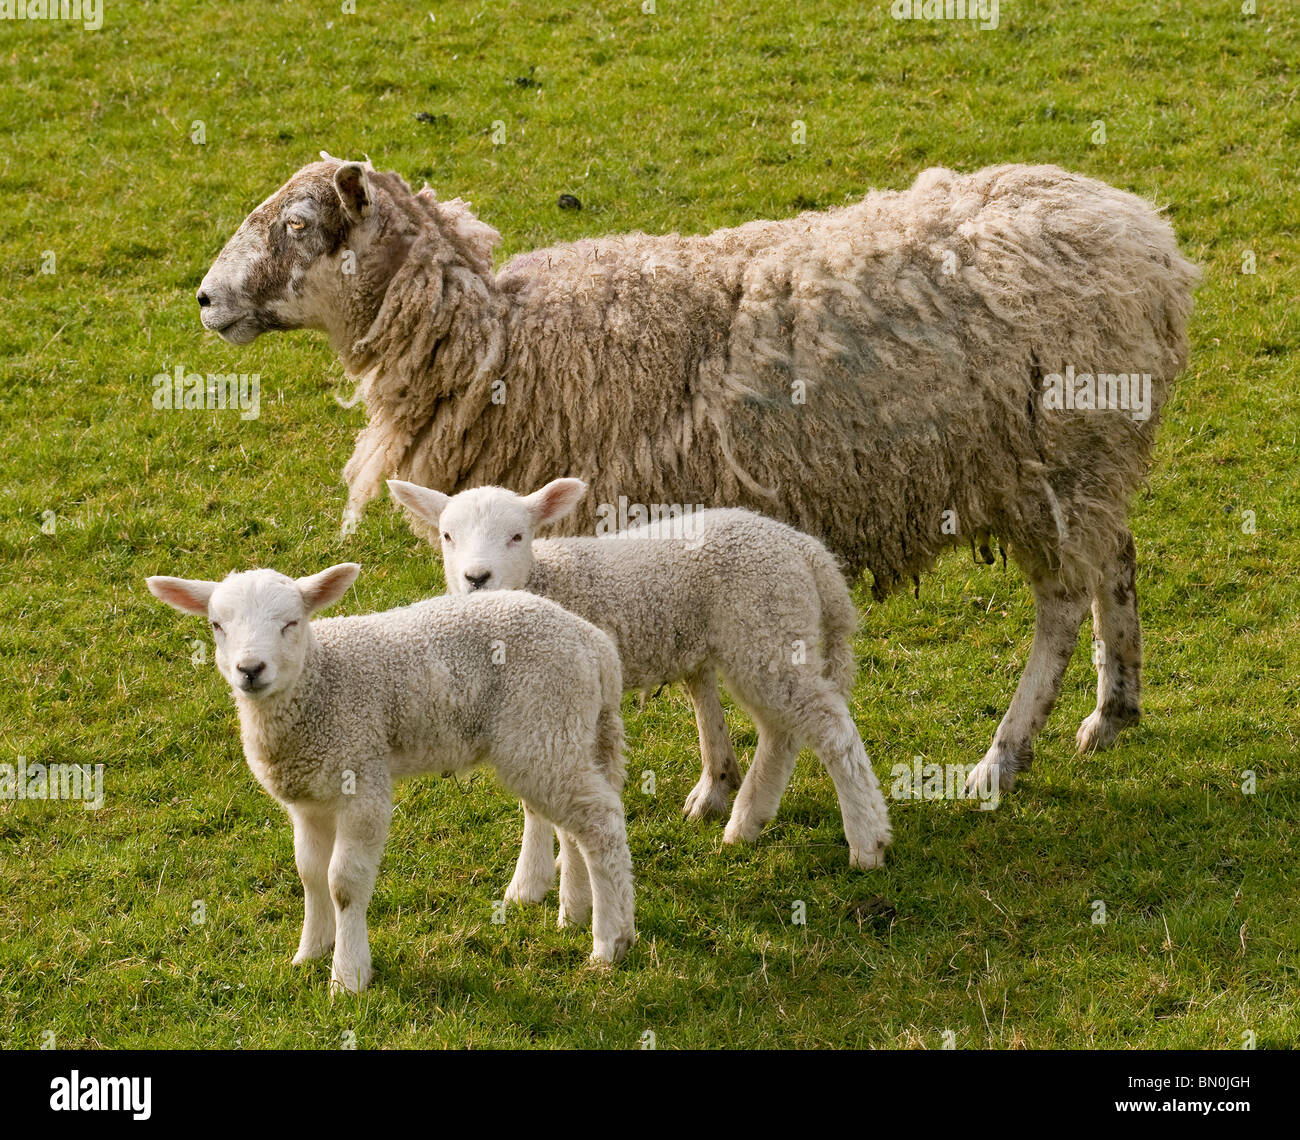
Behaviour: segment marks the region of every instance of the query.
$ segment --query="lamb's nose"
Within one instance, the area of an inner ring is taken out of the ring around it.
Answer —
[[[474,574],[470,572],[465,572],[465,578],[469,584],[471,589],[474,590],[481,588],[491,577],[491,571],[485,571],[478,574]]]
[[[197,300],[200,308],[204,308],[211,304],[211,299],[205,291],[201,290],[197,294]]]
[[[257,662],[249,665],[237,665],[238,670],[249,684],[254,683],[264,670],[266,662]]]

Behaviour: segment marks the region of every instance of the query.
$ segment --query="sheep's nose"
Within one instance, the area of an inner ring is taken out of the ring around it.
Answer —
[[[237,666],[238,672],[242,674],[248,684],[253,684],[265,669],[267,663],[259,661],[248,665],[241,664]]]
[[[486,571],[476,574],[467,571],[464,576],[473,591],[480,588],[491,578],[491,571]]]
[[[205,291],[201,290],[197,293],[197,300],[200,308],[204,308],[210,305],[211,301],[209,296]]]

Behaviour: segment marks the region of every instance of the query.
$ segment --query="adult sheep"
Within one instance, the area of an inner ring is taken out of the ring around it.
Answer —
[[[494,274],[491,254],[500,237],[460,200],[439,201],[428,187],[415,194],[397,174],[326,156],[300,171],[247,217],[204,278],[198,294],[203,325],[238,345],[274,328],[324,330],[365,398],[370,419],[345,470],[353,518],[389,475],[450,491],[491,483],[525,491],[564,471],[592,485],[591,503],[746,505],[821,538],[854,574],[869,569],[877,598],[926,570],[944,549],[995,534],[1029,577],[1037,606],[1035,639],[1019,687],[972,782],[996,779],[1005,791],[1032,759],[1032,741],[1050,712],[1089,603],[1100,642],[1098,704],[1077,732],[1080,750],[1104,747],[1139,716],[1141,648],[1127,502],[1145,475],[1161,406],[1187,355],[1186,326],[1198,270],[1180,255],[1171,227],[1141,198],[1055,167],[1006,165],[966,175],[932,168],[904,192],[873,192],[850,206],[696,236],[629,234],[576,242],[516,256]],[[570,534],[592,529],[595,507],[587,504],[567,523]]]

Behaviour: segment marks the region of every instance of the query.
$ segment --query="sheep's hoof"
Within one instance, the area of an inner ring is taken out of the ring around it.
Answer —
[[[868,851],[850,849],[850,867],[865,870],[877,869],[884,866],[885,860],[885,850],[883,844],[874,850]]]
[[[562,901],[559,910],[557,925],[562,929],[573,927],[578,928],[585,926],[590,917],[592,905],[589,899],[585,904],[581,903],[567,904]]]
[[[605,964],[613,964],[623,960],[631,946],[635,935],[624,935],[612,940],[597,941],[594,945],[590,961]]]
[[[965,787],[968,796],[986,798],[996,802],[996,798],[992,793],[995,788],[999,794],[1009,792],[1014,788],[1018,772],[1027,769],[1032,758],[1032,746],[1027,743],[1018,750],[1012,750],[1004,746],[994,745],[976,767],[969,773]]]
[[[705,774],[697,783],[687,797],[684,804],[683,813],[687,819],[700,820],[711,817],[721,817],[726,815],[729,809],[733,790],[726,782],[714,782]]]
[[[322,957],[333,949],[333,940],[313,948],[299,948],[292,959],[291,964],[296,966],[304,964]]]
[[[531,905],[539,903],[543,901],[551,888],[553,882],[539,880],[532,882],[517,883],[512,879],[503,896],[503,900],[508,904]]]
[[[730,845],[755,842],[764,827],[766,821],[755,821],[749,818],[739,822],[733,814],[724,833],[723,842]]]
[[[1106,749],[1110,747],[1124,728],[1137,723],[1141,715],[1139,710],[1126,710],[1118,714],[1096,709],[1081,723],[1076,736],[1077,751],[1085,754]]]
[[[369,963],[348,968],[335,967],[332,973],[330,987],[332,995],[344,992],[356,994],[365,990],[372,979],[373,971]]]

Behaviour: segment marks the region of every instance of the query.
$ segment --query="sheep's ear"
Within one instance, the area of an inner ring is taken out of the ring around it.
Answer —
[[[333,180],[336,191],[345,212],[352,221],[359,221],[367,215],[372,205],[372,200],[366,171],[362,163],[348,162],[337,168],[334,173]]]
[[[353,584],[362,567],[354,563],[343,563],[332,567],[315,575],[297,579],[296,584],[301,594],[308,614],[312,614],[337,602]]]
[[[527,505],[535,527],[545,526],[563,519],[573,511],[588,488],[585,482],[576,478],[560,478],[549,483],[539,490],[525,497],[524,501]]]
[[[415,515],[436,528],[439,524],[439,520],[451,497],[434,489],[399,480],[388,480],[387,484],[393,497]]]
[[[207,616],[209,601],[218,584],[214,581],[193,580],[164,576],[151,576],[146,579],[146,585],[151,592],[162,601],[183,613],[200,616]]]

